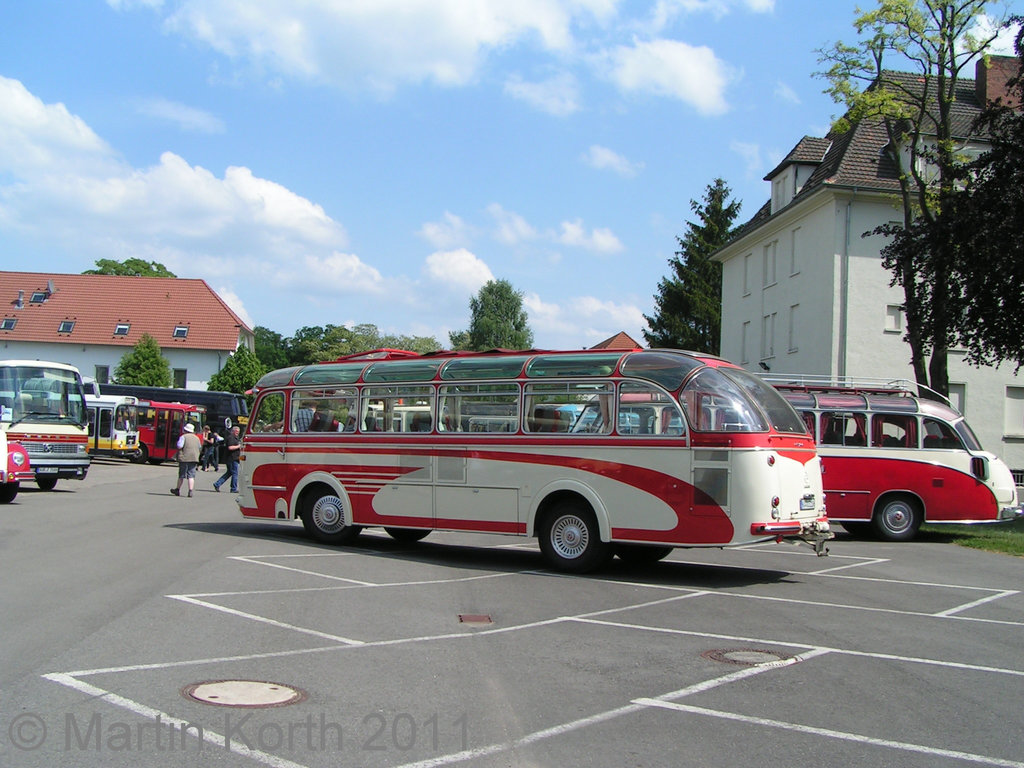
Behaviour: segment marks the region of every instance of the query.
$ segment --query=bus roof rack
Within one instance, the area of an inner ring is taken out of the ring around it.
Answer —
[[[762,374],[761,378],[776,388],[791,391],[822,392],[841,392],[853,394],[880,394],[922,397],[951,405],[949,398],[926,386],[908,379],[893,379],[862,377],[792,374]]]

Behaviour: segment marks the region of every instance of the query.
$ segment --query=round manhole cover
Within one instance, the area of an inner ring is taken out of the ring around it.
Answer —
[[[206,704],[234,707],[264,708],[285,706],[303,701],[307,693],[295,687],[272,682],[244,680],[217,680],[190,684],[181,691],[188,698]]]
[[[726,649],[722,650],[713,650],[704,652],[702,656],[711,660],[727,663],[749,666],[757,666],[769,664],[777,664],[786,662],[791,658],[773,651],[755,649]]]

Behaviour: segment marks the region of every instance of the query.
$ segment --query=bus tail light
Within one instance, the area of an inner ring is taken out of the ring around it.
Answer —
[[[971,473],[977,478],[984,481],[988,479],[988,462],[985,457],[975,456],[971,460]]]

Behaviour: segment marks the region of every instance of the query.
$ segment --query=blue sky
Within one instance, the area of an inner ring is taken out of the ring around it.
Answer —
[[[0,263],[3,269],[79,273],[101,258],[159,260],[180,277],[203,278],[248,322],[288,335],[304,325],[373,323],[386,333],[433,336],[447,346],[448,332],[469,326],[469,300],[489,278],[506,279],[521,292],[538,348],[584,348],[624,330],[642,343],[643,314],[653,314],[653,298],[696,200],[715,177],[725,178],[748,219],[769,196],[764,177],[804,135],[823,136],[838,108],[823,94],[816,51],[838,40],[854,42],[854,0],[66,0],[0,0]]]

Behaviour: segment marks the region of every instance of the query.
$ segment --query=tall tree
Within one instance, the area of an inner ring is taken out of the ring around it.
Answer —
[[[883,252],[883,263],[893,274],[893,282],[904,289],[907,340],[916,381],[944,395],[948,394],[948,353],[954,321],[955,286],[951,283],[952,255],[950,244],[934,241],[927,243],[920,237],[911,236],[919,219],[930,226],[954,194],[959,159],[952,118],[957,86],[965,69],[971,66],[998,34],[976,36],[979,21],[993,0],[878,0],[876,9],[861,13],[853,22],[860,40],[855,46],[838,43],[819,52],[819,62],[829,65],[825,73],[833,99],[848,109],[836,127],[841,129],[861,120],[879,121],[890,139],[885,149],[886,159],[898,169],[902,223],[900,227],[885,226],[876,231],[895,237]],[[914,71],[902,71],[909,65]]]
[[[280,334],[262,326],[257,326],[253,329],[254,337],[254,351],[261,364],[268,370],[274,370],[287,367],[290,363],[286,339]]]
[[[1018,367],[1024,366],[1024,336],[1021,332],[1021,319],[1024,306],[1024,182],[1024,26],[1020,26],[1016,37],[1017,73],[1008,83],[1008,99],[991,105],[981,114],[977,128],[989,136],[991,148],[968,167],[963,179],[963,189],[943,211],[934,238],[951,242],[955,247],[954,275],[962,290],[961,312],[956,344],[966,349],[968,362],[983,364],[1011,361]],[[1019,26],[1024,19],[1019,17],[1014,20]]]
[[[264,374],[266,370],[255,354],[244,345],[240,344],[234,353],[230,356],[221,370],[211,376],[207,384],[209,390],[242,394],[251,389]],[[250,395],[250,406],[252,398]]]
[[[741,203],[729,200],[731,192],[723,179],[717,178],[707,186],[702,202],[690,200],[690,208],[697,215],[698,222],[688,222],[685,236],[676,238],[680,248],[669,261],[672,273],[659,282],[658,293],[654,297],[656,310],[653,316],[644,316],[651,330],[642,331],[649,346],[684,349],[719,354],[720,347],[722,266],[710,260],[711,255],[729,240],[733,222],[740,211]]]
[[[122,357],[114,372],[115,383],[159,387],[172,387],[172,375],[169,361],[162,354],[160,346],[154,338],[148,334],[144,334],[130,352]]]
[[[471,320],[468,331],[450,332],[449,337],[453,349],[466,349],[480,351],[498,348],[517,349],[527,349],[533,346],[533,334],[528,323],[528,317],[523,308],[522,293],[515,290],[509,281],[503,279],[488,281],[470,301]]]
[[[83,274],[94,274],[128,276],[163,277],[176,278],[176,275],[169,271],[162,263],[135,258],[129,258],[120,262],[109,259],[96,259],[96,268],[84,271]]]

